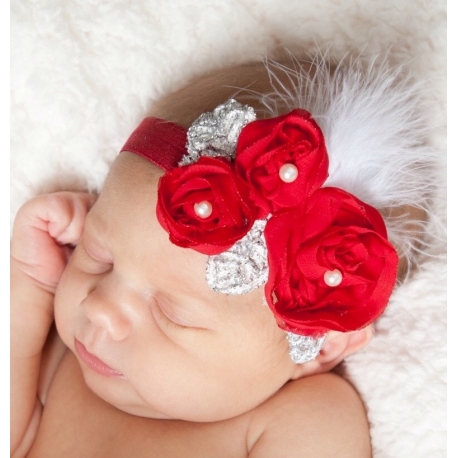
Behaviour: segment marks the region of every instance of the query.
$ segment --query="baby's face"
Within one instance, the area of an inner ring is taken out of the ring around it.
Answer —
[[[290,361],[284,332],[279,329],[269,308],[262,303],[262,288],[244,296],[226,296],[212,291],[205,281],[206,256],[189,249],[180,248],[172,244],[156,218],[157,183],[162,171],[144,159],[130,153],[121,153],[114,164],[101,194],[86,219],[83,236],[67,266],[56,292],[55,314],[58,331],[65,344],[75,353],[87,384],[97,395],[122,410],[132,414],[155,418],[175,418],[194,421],[213,421],[235,416],[256,407],[279,389],[294,374],[294,364]]]

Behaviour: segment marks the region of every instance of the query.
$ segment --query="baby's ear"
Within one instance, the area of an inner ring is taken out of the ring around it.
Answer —
[[[292,378],[295,379],[305,376],[323,373],[330,371],[346,357],[355,352],[365,347],[371,340],[373,333],[373,327],[370,325],[360,330],[349,332],[330,331],[327,336],[324,344],[318,356],[312,361],[305,363],[296,365],[294,374]]]

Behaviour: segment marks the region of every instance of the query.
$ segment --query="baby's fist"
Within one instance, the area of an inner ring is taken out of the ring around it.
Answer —
[[[96,199],[95,195],[86,193],[68,192],[57,192],[39,196],[25,203],[19,210],[14,223],[11,247],[11,259],[12,267],[19,269],[42,288],[53,293],[67,262],[69,254],[80,238],[82,233],[86,216]]]

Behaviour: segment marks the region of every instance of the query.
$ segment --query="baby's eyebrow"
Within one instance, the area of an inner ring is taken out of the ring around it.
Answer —
[[[204,296],[199,294],[194,289],[190,289],[188,284],[184,284],[178,277],[176,280],[176,287],[172,289],[160,287],[157,291],[155,295],[158,300],[163,301],[172,306],[191,308],[200,308],[208,306],[208,301]],[[152,283],[155,283],[153,279]]]

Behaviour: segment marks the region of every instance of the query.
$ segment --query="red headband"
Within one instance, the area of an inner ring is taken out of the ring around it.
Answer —
[[[186,146],[187,130],[183,127],[159,118],[149,117],[143,120],[124,145],[121,150],[135,153],[141,156],[167,171],[171,170],[177,167],[178,163],[186,152]]]
[[[171,242],[179,246],[192,248],[213,258],[224,253],[247,235],[256,221],[264,220],[268,262],[268,279],[265,283],[266,299],[281,328],[297,334],[318,336],[330,330],[347,331],[357,330],[373,322],[385,309],[395,284],[398,259],[396,251],[388,241],[384,222],[378,211],[342,189],[323,186],[328,174],[328,156],[321,130],[309,113],[303,110],[295,110],[281,117],[250,122],[242,128],[237,141],[235,158],[206,156],[205,151],[192,164],[177,166],[187,152],[187,129],[159,118],[145,118],[121,149],[138,154],[167,171],[159,182],[157,214],[159,222],[169,234]]]

